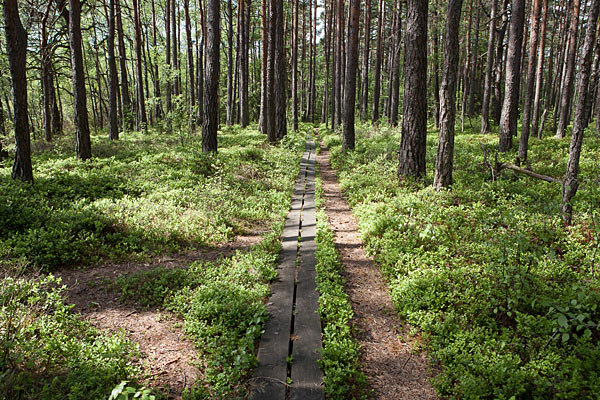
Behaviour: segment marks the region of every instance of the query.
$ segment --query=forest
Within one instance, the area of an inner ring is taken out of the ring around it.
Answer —
[[[600,0],[2,0],[0,39],[0,399],[448,399],[600,399]]]

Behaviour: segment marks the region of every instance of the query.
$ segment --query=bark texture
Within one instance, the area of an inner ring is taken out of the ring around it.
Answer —
[[[425,160],[427,125],[427,48],[424,44],[427,40],[427,30],[428,2],[419,0],[408,0],[406,15],[404,76],[405,76],[401,146],[399,158],[398,176],[403,177],[409,176],[420,177],[425,176],[426,170]]]
[[[440,103],[440,122],[439,137],[433,185],[436,190],[450,186],[452,183],[454,140],[454,133],[456,110],[456,92],[459,57],[459,32],[460,18],[463,0],[450,0],[448,4],[445,33],[445,49],[442,76]]]
[[[348,38],[346,56],[347,56],[346,65],[344,99],[343,122],[342,151],[353,150],[355,146],[355,108],[356,84],[358,57],[358,40],[360,7],[360,0],[352,0],[350,4],[350,16],[348,20]]]
[[[202,134],[202,148],[204,153],[217,151],[217,133],[219,122],[219,99],[218,95],[220,67],[220,0],[209,0],[207,4],[206,21],[207,34],[206,41],[206,71],[204,85],[204,112]]]

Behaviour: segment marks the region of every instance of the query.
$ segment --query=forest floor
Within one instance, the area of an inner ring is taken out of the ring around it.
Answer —
[[[74,305],[73,309],[82,318],[90,322],[99,329],[112,333],[123,331],[129,340],[138,344],[141,357],[139,362],[143,369],[147,385],[162,388],[167,388],[169,399],[180,399],[184,390],[193,386],[202,376],[202,370],[198,365],[197,351],[193,341],[185,336],[182,319],[172,312],[159,308],[151,308],[132,301],[122,301],[120,290],[111,283],[121,277],[155,269],[161,267],[169,269],[184,269],[194,262],[211,262],[231,256],[235,251],[248,249],[262,240],[260,227],[251,233],[238,236],[233,242],[220,244],[215,247],[173,255],[153,257],[144,263],[106,263],[93,268],[83,269],[66,268],[56,271],[55,275],[60,278],[66,287],[65,298],[68,303]]]
[[[361,358],[362,370],[366,374],[370,391],[368,397],[374,399],[437,399],[435,391],[427,379],[432,375],[425,353],[417,351],[420,338],[409,334],[410,327],[400,319],[394,309],[387,285],[379,269],[365,253],[356,220],[342,192],[335,173],[329,161],[329,151],[322,147],[317,159],[325,203],[325,210],[335,235],[335,245],[344,266],[343,275],[346,281],[346,292],[349,296],[354,313],[353,326],[354,335],[361,347]]]

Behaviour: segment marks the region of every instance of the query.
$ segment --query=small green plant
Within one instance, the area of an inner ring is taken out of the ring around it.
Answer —
[[[127,386],[128,381],[121,381],[112,391],[108,399],[109,400],[131,400],[135,399],[144,400],[155,400],[156,396],[152,394],[152,390],[144,387],[140,388],[139,389],[135,387]]]

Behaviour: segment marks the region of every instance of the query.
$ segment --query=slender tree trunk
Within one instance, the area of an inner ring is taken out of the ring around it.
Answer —
[[[533,104],[532,125],[532,133],[538,134],[541,97],[543,86],[543,68],[544,62],[546,29],[548,16],[548,0],[543,0],[543,13],[541,27],[539,36],[539,40],[535,78],[535,91]],[[538,136],[538,140],[542,138]]]
[[[268,47],[267,70],[262,72],[267,75],[267,96],[265,106],[265,126],[268,140],[271,144],[277,141],[275,100],[275,52],[277,28],[276,26],[278,17],[277,8],[275,4],[276,0],[269,0],[268,38]]]
[[[573,89],[574,84],[575,66],[577,47],[577,41],[579,18],[580,4],[580,0],[573,0],[573,8],[572,8],[569,38],[567,54],[567,58],[565,66],[564,89],[561,97],[559,113],[560,116],[557,128],[556,136],[559,138],[564,138],[569,119],[569,112]]]
[[[506,152],[512,148],[512,138],[516,136],[517,132],[518,109],[519,93],[521,50],[524,24],[525,0],[512,0],[510,28],[510,32],[507,55],[505,89],[505,93],[499,128],[499,152]]]
[[[504,59],[504,40],[508,25],[507,9],[508,9],[509,0],[504,0],[504,3],[502,15],[502,24],[498,32],[494,74],[494,86],[492,103],[493,117],[496,123],[499,124],[500,122],[502,106],[502,79],[504,71],[505,60]]]
[[[325,59],[325,69],[326,67],[323,95],[323,100],[321,116],[321,123],[327,126],[329,119],[328,113],[329,93],[329,86],[330,64],[331,59],[330,55],[331,51],[331,24],[331,14],[334,7],[330,6],[326,7],[324,24],[326,32],[325,33],[325,43],[324,47]],[[330,15],[328,18],[328,12]]]
[[[0,136],[6,136],[5,117],[4,111],[1,98],[0,99]],[[2,151],[2,144],[0,141],[0,151]]]
[[[55,85],[55,78],[54,80],[55,71],[51,70],[49,77],[49,82],[51,98],[52,124],[52,132],[53,136],[58,135],[62,130],[62,125],[61,110],[58,103],[57,99],[59,92],[58,84],[58,80],[56,80],[56,88]]]
[[[381,69],[383,53],[383,21],[385,17],[385,4],[384,0],[379,0],[378,11],[377,45],[376,54],[376,59],[374,75],[373,103],[372,118],[372,123],[376,124],[380,117],[379,110],[380,97],[381,87],[380,89],[381,81]]]
[[[473,0],[469,0],[469,6],[466,39],[465,53],[464,64],[462,73],[463,85],[462,89],[461,114],[461,131],[464,131],[468,96],[470,85],[469,77],[470,77],[469,70],[470,72],[471,52],[472,43],[471,39],[472,35]]]
[[[390,83],[391,89],[390,114],[390,125],[395,128],[398,124],[399,93],[400,69],[401,35],[402,2],[397,1],[397,6],[396,22],[393,37],[393,48],[392,78]]]
[[[11,178],[29,182],[33,182],[33,175],[32,171],[27,102],[27,86],[26,67],[27,45],[27,34],[20,20],[17,0],[4,0],[4,18],[7,52],[12,80],[15,140],[16,144],[15,155]]]
[[[456,91],[459,57],[459,34],[460,18],[463,0],[450,0],[448,4],[448,8],[446,16],[445,39],[445,47],[441,89],[440,108],[440,124],[439,137],[433,186],[437,190],[452,185],[455,116],[456,110]]]
[[[283,0],[275,0],[275,6],[277,15],[274,33],[275,33],[274,64],[274,85],[275,107],[276,119],[275,123],[276,137],[280,139],[287,135],[287,118],[286,114],[287,108],[287,69],[286,71],[287,61],[285,56],[284,41],[284,21]]]
[[[597,24],[594,58],[592,64],[591,70],[590,85],[589,91],[590,95],[587,96],[588,102],[586,106],[586,109],[588,113],[588,119],[590,122],[593,118],[594,106],[594,102],[596,98],[596,94],[600,78],[600,24]]]
[[[336,121],[335,114],[337,109],[336,104],[337,99],[336,98],[337,82],[340,78],[338,74],[338,70],[337,66],[339,61],[338,58],[338,46],[337,23],[337,6],[338,0],[332,0],[331,3],[330,28],[332,33],[330,43],[332,55],[332,77],[331,100],[331,129],[336,130]]]
[[[147,117],[146,112],[144,91],[142,69],[142,49],[141,26],[139,0],[134,0],[133,8],[134,28],[134,36],[136,59],[137,86],[138,108],[138,119],[140,123],[139,129],[144,130],[147,124]]]
[[[346,57],[347,55],[345,79],[343,131],[342,142],[342,151],[354,150],[355,144],[355,107],[357,68],[358,60],[358,38],[360,10],[360,0],[351,0],[350,5],[350,16],[348,20],[348,35]]]
[[[232,0],[228,0],[227,3],[227,96],[226,119],[226,125],[231,127],[233,118],[233,108],[234,110],[233,101],[233,19]]]
[[[530,126],[532,106],[534,91],[534,83],[535,69],[537,66],[537,56],[539,33],[539,26],[542,4],[542,0],[533,0],[532,12],[531,13],[530,46],[528,60],[527,85],[523,110],[522,130],[519,147],[519,158],[521,162],[526,163],[527,159],[528,142],[530,134]]]
[[[438,18],[438,14],[437,10],[439,6],[437,0],[434,3],[434,7],[432,20],[433,24],[432,30],[433,46],[433,67],[434,89],[434,108],[433,112],[434,122],[434,128],[439,130],[439,119],[440,115],[439,112],[440,104],[439,59],[439,36],[438,27],[439,23]]]
[[[77,140],[76,147],[77,158],[84,160],[91,158],[91,146],[86,99],[86,94],[84,68],[82,49],[82,41],[80,19],[80,0],[69,0],[69,31],[72,71],[73,76],[74,112],[74,119]]]
[[[364,44],[363,48],[362,71],[361,84],[362,82],[362,92],[360,110],[360,116],[361,120],[366,120],[367,115],[369,92],[369,62],[370,50],[371,28],[371,12],[372,0],[365,0],[364,27]]]
[[[157,120],[159,120],[162,116],[161,97],[160,80],[159,73],[158,62],[155,58],[153,77],[154,76],[154,85],[155,108],[154,113]],[[155,2],[156,1],[152,0],[151,6],[152,6],[153,35],[153,47],[156,48],[157,46],[157,27],[155,7]]]
[[[109,89],[109,140],[118,140],[119,138],[118,116],[117,109],[117,87],[118,83],[116,62],[114,48],[115,26],[115,0],[109,0],[108,31],[107,43],[108,59]]]
[[[204,153],[217,151],[217,133],[219,122],[219,99],[218,95],[220,68],[220,42],[221,38],[220,31],[220,0],[208,0],[207,7],[207,29],[206,71],[204,91],[204,111],[202,135],[202,148]]]
[[[51,95],[52,87],[50,86],[51,64],[51,56],[48,41],[47,23],[52,5],[52,2],[49,2],[42,18],[40,31],[41,39],[40,52],[41,82],[43,98],[43,113],[45,140],[49,142],[52,140],[52,124],[51,101]]]
[[[171,0],[166,0],[165,7],[165,43],[166,63],[167,67],[166,88],[166,104],[167,113],[171,112],[172,106],[172,80],[171,75],[172,75],[171,52],[171,10],[170,12],[171,4]]]
[[[268,49],[269,41],[269,19],[268,0],[262,0],[261,4],[262,38],[262,53],[261,62],[262,66],[261,83],[261,99],[259,123],[259,128],[262,133],[268,133],[268,128],[267,113],[269,89],[268,80],[268,73],[269,66],[268,62],[269,48]]]
[[[184,13],[186,28],[187,61],[188,67],[188,79],[190,98],[189,96],[190,106],[190,118],[193,114],[193,111],[196,103],[195,94],[194,60],[193,59],[193,46],[191,24],[189,9],[189,0],[184,0]]]
[[[305,104],[304,115],[303,119],[306,121],[313,122],[311,118],[311,105],[312,94],[313,64],[314,60],[313,51],[314,48],[313,43],[313,31],[312,27],[313,23],[312,16],[312,10],[313,0],[308,0],[308,21],[309,39],[308,43],[309,63],[308,79]]]
[[[490,97],[492,89],[492,77],[494,49],[496,34],[496,20],[497,16],[498,0],[492,0],[491,9],[491,14],[489,26],[486,68],[482,105],[481,122],[481,133],[485,134],[489,132],[489,115]]]
[[[131,99],[129,93],[129,83],[126,62],[126,50],[125,46],[122,22],[122,13],[120,4],[121,0],[116,0],[115,4],[116,16],[116,28],[118,44],[119,60],[121,80],[121,98],[124,128],[131,130],[133,127],[132,110]]]
[[[468,95],[468,99],[467,114],[469,118],[472,118],[474,114],[475,94],[475,89],[477,86],[477,74],[476,74],[478,66],[479,50],[479,36],[482,4],[480,0],[478,2],[477,12],[475,22],[475,32],[474,45],[472,51],[472,57],[470,65],[470,71]]]
[[[588,124],[586,107],[587,101],[587,97],[593,94],[588,91],[591,70],[590,66],[594,45],[595,34],[600,5],[600,0],[592,0],[592,6],[590,10],[586,35],[584,44],[582,50],[580,66],[581,67],[578,79],[578,85],[579,97],[577,102],[573,127],[568,163],[562,193],[562,207],[563,219],[567,224],[571,224],[572,216],[572,206],[571,201],[578,189],[578,179],[579,163],[584,132]]]
[[[241,24],[240,29],[240,49],[239,53],[240,63],[240,124],[243,129],[249,125],[249,107],[248,102],[249,80],[249,70],[248,57],[250,12],[251,2],[248,0],[240,0]]]
[[[428,2],[419,0],[407,0],[406,18],[404,78],[405,76],[404,93],[403,112],[401,147],[399,153],[399,159],[398,176],[403,177],[408,176],[421,177],[425,176],[426,170],[425,160],[427,125],[427,48],[424,44],[427,40],[427,30]]]
[[[293,0],[293,16],[292,39],[292,113],[292,130],[297,132],[298,128],[298,81],[298,32],[298,0]]]
[[[343,96],[342,89],[342,82],[344,82],[343,62],[344,32],[344,0],[338,0],[337,7],[337,55],[336,72],[337,78],[335,92],[336,99],[335,122],[335,127],[337,127],[341,124],[342,112],[342,100]]]
[[[177,0],[172,0],[171,9],[171,24],[172,44],[171,48],[172,52],[172,60],[174,72],[173,79],[173,92],[176,97],[181,94],[180,76],[179,53],[178,26],[177,9]]]

